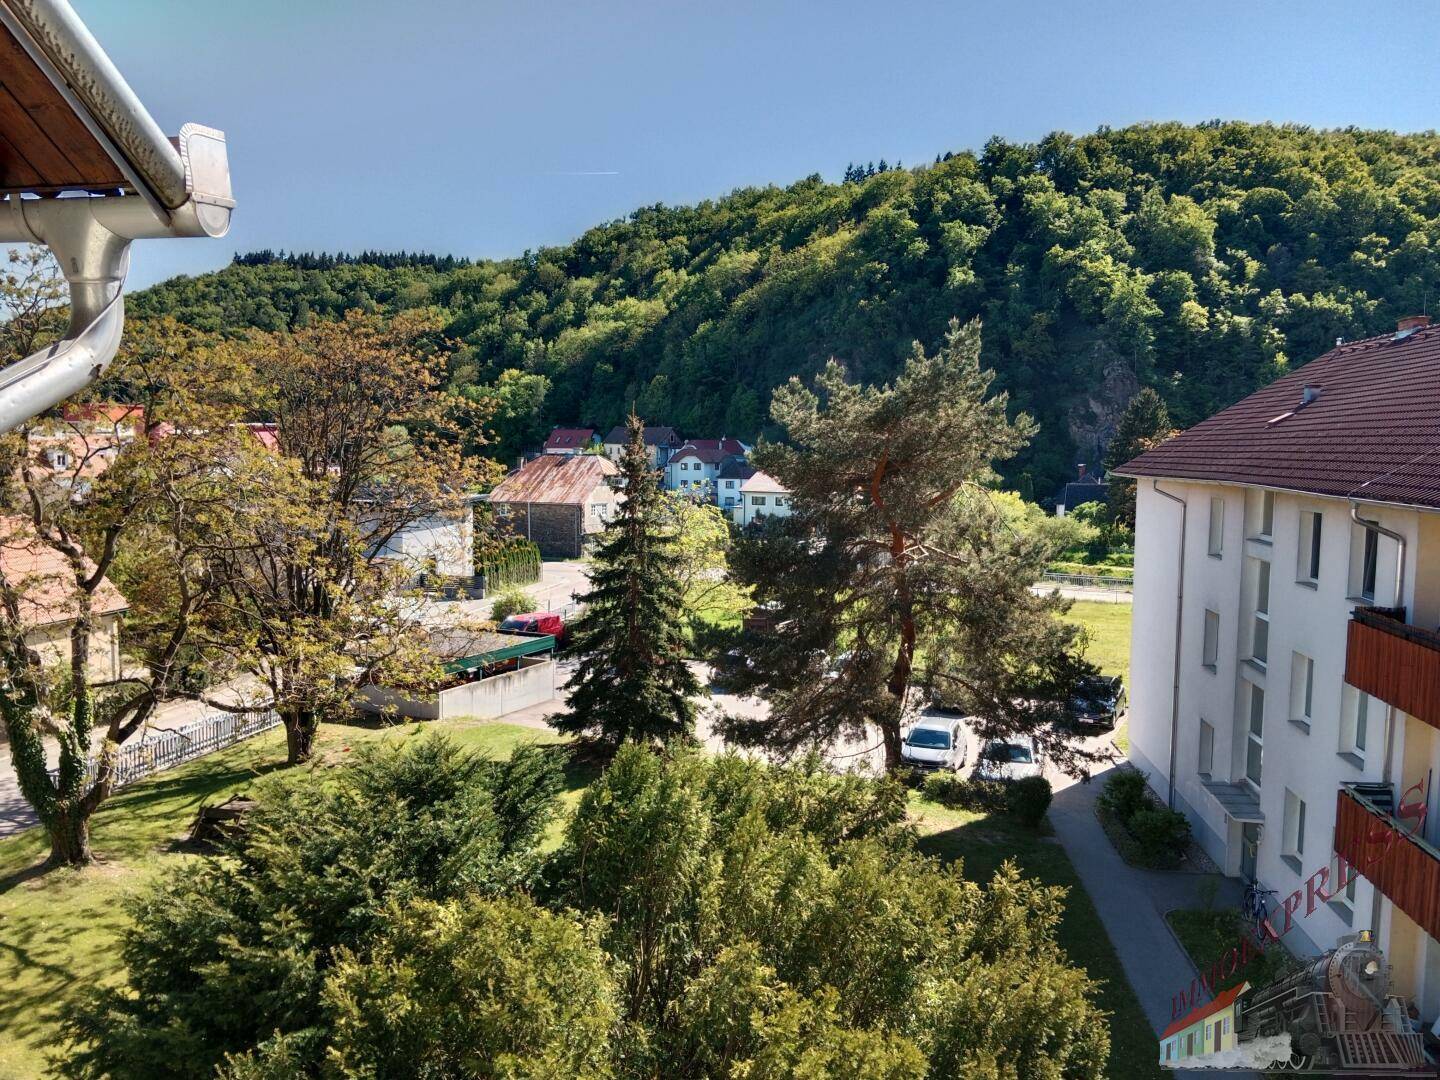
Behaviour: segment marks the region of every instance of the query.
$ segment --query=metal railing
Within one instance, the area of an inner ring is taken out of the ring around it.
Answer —
[[[118,789],[145,777],[206,755],[272,729],[280,724],[280,716],[273,710],[213,714],[177,728],[155,732],[139,742],[123,745],[118,752],[114,787]],[[93,758],[88,771],[94,776],[98,761]],[[51,770],[52,781],[56,778],[57,770]]]

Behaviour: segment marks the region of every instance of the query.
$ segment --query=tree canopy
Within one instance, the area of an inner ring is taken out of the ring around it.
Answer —
[[[994,137],[979,153],[959,152],[921,168],[852,169],[845,184],[810,176],[788,186],[747,188],[690,206],[651,206],[590,230],[569,245],[468,265],[415,256],[259,256],[216,273],[166,282],[132,298],[140,317],[169,314],[209,332],[278,331],[351,309],[441,307],[455,348],[446,375],[457,388],[493,386],[512,369],[551,380],[540,422],[611,427],[632,408],[688,434],[754,436],[767,426],[769,395],[792,375],[812,376],[834,355],[867,383],[891,378],[915,341],[937,348],[949,317],[985,319],[984,356],[1013,407],[1037,418],[1043,435],[1005,467],[1007,479],[1044,497],[1069,475],[1076,461],[1097,462],[1126,403],[1142,385],[1159,390],[1177,427],[1186,427],[1345,338],[1380,332],[1433,300],[1440,261],[1440,135],[1213,122],[1141,125],[1017,143]]]

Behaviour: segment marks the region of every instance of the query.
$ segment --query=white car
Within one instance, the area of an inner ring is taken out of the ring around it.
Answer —
[[[959,721],[947,718],[927,717],[918,721],[907,733],[901,747],[902,760],[906,765],[926,769],[942,769],[957,770],[967,763],[967,744],[964,731]]]
[[[974,778],[997,781],[1011,781],[1033,776],[1043,776],[1043,763],[1033,740],[1028,736],[1011,736],[1006,738],[990,740],[984,747],[978,759]]]

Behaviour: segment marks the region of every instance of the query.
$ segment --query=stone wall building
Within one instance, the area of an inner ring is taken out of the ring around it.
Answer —
[[[544,558],[576,558],[583,554],[590,541],[608,523],[622,496],[611,484],[619,469],[606,457],[587,454],[545,454],[528,462],[505,478],[487,497],[498,518],[507,521],[514,533],[535,542]]]

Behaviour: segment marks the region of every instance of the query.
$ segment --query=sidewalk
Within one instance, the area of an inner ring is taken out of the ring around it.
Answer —
[[[1205,875],[1146,871],[1125,864],[1110,843],[1094,813],[1095,801],[1113,768],[1097,773],[1089,785],[1057,782],[1050,814],[1052,825],[1101,918],[1128,979],[1158,1038],[1158,1034],[1172,1022],[1171,997],[1187,988],[1197,972],[1165,923],[1164,912],[1178,908],[1203,906],[1197,890]],[[1217,907],[1240,906],[1241,888],[1237,880],[1224,878],[1215,900]],[[1216,1074],[1207,1070],[1176,1071],[1175,1077],[1197,1080]],[[1226,1072],[1227,1076],[1258,1078],[1251,1072]]]

